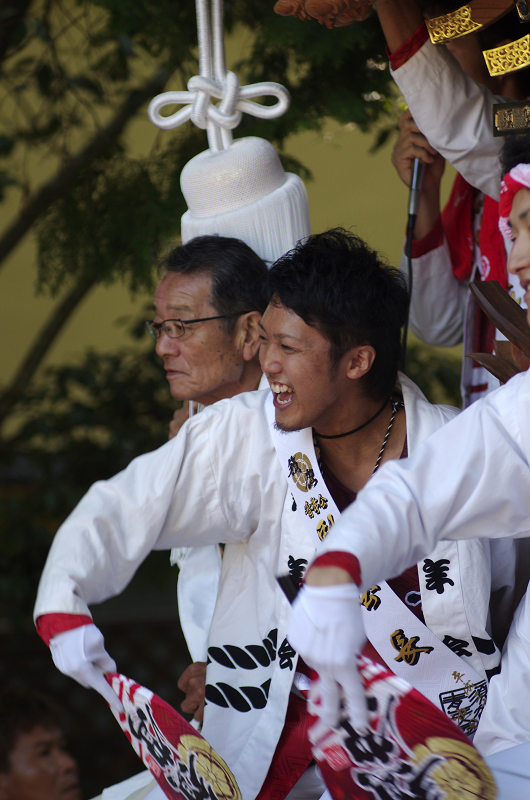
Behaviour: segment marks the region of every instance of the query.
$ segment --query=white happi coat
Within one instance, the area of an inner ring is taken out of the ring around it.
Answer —
[[[469,183],[495,199],[499,197],[501,174],[499,156],[504,137],[494,137],[492,130],[493,105],[509,99],[494,95],[485,87],[472,80],[460,67],[457,61],[445,47],[435,46],[428,40],[413,56],[396,70],[392,70],[392,75],[404,97],[417,125],[433,147],[444,156]]]
[[[34,616],[58,612],[87,615],[89,605],[121,592],[150,550],[225,542],[221,581],[209,641],[204,736],[232,768],[245,800],[253,800],[263,783],[283,726],[296,662],[285,636],[291,608],[274,578],[312,559],[316,552],[298,512],[292,510],[293,501],[272,442],[264,410],[269,391],[247,393],[217,403],[186,422],[178,435],[158,450],[135,459],[126,470],[108,481],[95,483],[57,533],[41,579]],[[429,404],[415,385],[402,375],[401,382],[405,402],[409,451],[456,413],[454,409]],[[460,609],[463,616],[478,618],[476,630],[486,628],[489,569],[487,546],[469,543],[474,556],[464,560],[463,568],[467,571],[465,585],[473,585],[473,604]],[[428,624],[435,623],[427,613]]]

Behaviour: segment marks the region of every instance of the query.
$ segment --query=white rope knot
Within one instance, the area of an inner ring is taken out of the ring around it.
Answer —
[[[188,83],[188,91],[169,91],[156,96],[151,102],[148,108],[148,117],[154,125],[164,130],[176,128],[190,119],[198,128],[206,130],[209,122],[226,131],[234,130],[240,122],[243,111],[260,119],[273,119],[282,115],[289,107],[290,97],[286,88],[276,82],[263,82],[241,87],[238,77],[232,71],[227,71],[226,80],[220,81],[200,75],[192,77]],[[277,98],[277,103],[271,106],[265,106],[250,100],[259,96],[272,96]],[[185,107],[168,116],[162,116],[160,112],[165,106],[184,103]],[[215,105],[211,102],[212,98],[220,100],[219,104]]]
[[[207,131],[210,151],[215,152],[228,148],[232,143],[232,131],[240,123],[243,112],[262,119],[274,119],[286,112],[290,104],[289,92],[276,82],[263,82],[241,87],[237,76],[226,69],[223,32],[223,0],[212,0],[211,21],[207,0],[196,0],[200,75],[192,77],[188,82],[188,91],[170,91],[159,95],[152,100],[148,108],[148,117],[154,125],[164,130],[176,128],[190,119],[199,128]],[[278,102],[271,106],[265,106],[250,100],[259,96],[275,96]],[[168,116],[162,116],[160,112],[166,105],[184,104],[184,108]],[[213,31],[213,59],[212,52],[211,31]],[[218,104],[212,104],[212,98],[219,100]]]

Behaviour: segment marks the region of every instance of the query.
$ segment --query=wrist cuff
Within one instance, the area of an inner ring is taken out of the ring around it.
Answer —
[[[410,59],[414,56],[427,40],[429,38],[427,28],[424,21],[417,30],[398,48],[392,54],[386,46],[386,51],[389,58],[391,69],[394,71],[398,69]]]
[[[440,247],[443,241],[443,230],[441,214],[432,228],[423,238],[418,240],[414,239],[412,241],[412,258],[419,258]]]
[[[355,555],[342,551],[332,551],[318,556],[311,566],[308,572],[314,567],[327,567],[331,566],[340,568],[346,571],[359,587],[361,583],[361,570],[359,562]]]
[[[61,613],[44,614],[36,619],[36,627],[38,635],[42,638],[46,645],[49,646],[51,638],[59,634],[72,629],[93,623],[92,618],[86,615],[81,615]]]

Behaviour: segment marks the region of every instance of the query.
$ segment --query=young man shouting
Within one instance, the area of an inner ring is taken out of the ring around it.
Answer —
[[[88,606],[121,591],[150,550],[225,542],[221,582],[210,634],[203,734],[233,770],[245,800],[286,795],[301,777],[307,797],[320,797],[324,785],[310,775],[312,758],[305,735],[307,716],[299,689],[307,682],[286,633],[292,611],[275,578],[288,572],[298,581],[332,526],[335,518],[383,463],[407,454],[457,412],[451,408],[432,406],[404,375],[396,382],[407,296],[400,274],[386,266],[357,236],[338,230],[310,237],[278,261],[270,272],[269,303],[260,323],[260,362],[273,391],[243,393],[215,404],[185,423],[178,435],[159,450],[136,459],[122,474],[93,486],[58,532],[43,573],[35,613],[38,629],[61,670],[117,702],[95,665],[113,669],[100,633],[91,622]],[[443,580],[436,579],[429,563],[408,571],[391,588],[397,605],[426,631],[451,615],[450,642],[465,640],[465,655],[483,679],[500,658],[486,629],[490,582],[487,544],[471,543],[464,561],[469,568],[465,583],[459,573],[459,556],[442,565]],[[456,588],[449,603],[439,604],[436,586]],[[472,637],[491,643],[487,655],[478,649]],[[298,724],[284,729],[285,718]]]

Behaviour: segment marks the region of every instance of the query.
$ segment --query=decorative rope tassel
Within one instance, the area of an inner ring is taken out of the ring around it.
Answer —
[[[212,0],[211,26],[207,0],[196,0],[198,30],[200,75],[190,78],[187,92],[166,92],[154,98],[148,109],[149,120],[160,129],[169,130],[189,120],[208,133],[209,149],[192,159],[184,168],[181,175],[181,187],[189,209],[182,217],[182,243],[200,235],[213,234],[238,237],[253,249],[270,265],[310,233],[308,201],[304,185],[298,176],[284,171],[274,147],[268,141],[255,137],[246,137],[232,142],[232,132],[238,125],[244,112],[262,119],[273,119],[285,113],[291,101],[286,89],[278,83],[266,82],[241,87],[236,74],[226,70],[223,35],[223,0]],[[271,106],[264,106],[249,99],[258,96],[275,96],[278,102]],[[187,104],[169,117],[164,117],[159,113],[166,105]],[[213,62],[210,32],[213,29]],[[212,102],[212,98],[221,100],[216,106]]]

